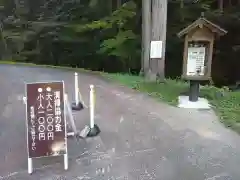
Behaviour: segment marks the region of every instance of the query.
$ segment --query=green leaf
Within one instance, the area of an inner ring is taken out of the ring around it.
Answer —
[[[90,0],[89,5],[89,7],[93,8],[94,7],[98,5],[98,0]]]

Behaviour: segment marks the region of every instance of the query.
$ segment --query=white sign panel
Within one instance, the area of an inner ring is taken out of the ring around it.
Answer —
[[[162,58],[162,43],[163,45],[162,41],[151,41],[151,47],[150,54],[150,58]]]
[[[200,76],[204,75],[205,71],[204,73],[205,67],[204,68],[205,54],[205,47],[189,47],[188,50],[187,67],[187,75],[189,76],[200,75]]]

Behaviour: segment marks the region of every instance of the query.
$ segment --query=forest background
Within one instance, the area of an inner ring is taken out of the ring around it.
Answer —
[[[1,10],[1,50],[0,54],[2,60],[11,59],[16,61],[29,62],[40,64],[59,65],[77,67],[93,70],[109,72],[130,72],[135,74],[140,72],[141,66],[141,52],[142,0],[40,0],[36,1],[30,0],[0,0]],[[167,78],[176,78],[181,75],[182,67],[183,39],[179,39],[176,35],[179,31],[191,23],[199,17],[201,12],[205,12],[205,17],[216,23],[228,31],[227,35],[217,40],[214,47],[212,71],[213,82],[216,86],[220,86],[234,84],[240,79],[240,63],[239,59],[240,55],[240,0],[168,0],[166,55],[165,73]]]

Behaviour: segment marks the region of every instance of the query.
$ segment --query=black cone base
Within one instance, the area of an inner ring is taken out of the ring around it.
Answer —
[[[80,101],[78,104],[74,103],[72,103],[72,110],[76,111],[80,111],[80,110],[84,109],[84,107],[82,103]]]
[[[98,135],[101,131],[99,127],[98,127],[95,123],[93,128],[90,128],[90,130],[88,134],[87,133],[87,137],[93,137]]]

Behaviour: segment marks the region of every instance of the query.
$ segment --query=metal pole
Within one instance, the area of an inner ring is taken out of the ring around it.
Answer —
[[[94,108],[95,104],[94,99],[94,85],[90,85],[90,127],[91,129],[94,128]]]
[[[197,81],[191,80],[190,83],[190,90],[189,97],[189,101],[194,102],[198,101],[199,93],[199,85],[200,85],[199,81]]]
[[[75,72],[75,99],[76,107],[79,103],[79,99],[78,94],[79,96],[78,90],[79,92],[78,83],[78,74],[79,73]]]
[[[76,133],[77,135],[77,130],[74,119],[72,113],[71,107],[70,107],[68,99],[68,95],[66,93],[65,96],[65,102],[66,112],[64,113],[68,114],[71,127],[75,135]]]

